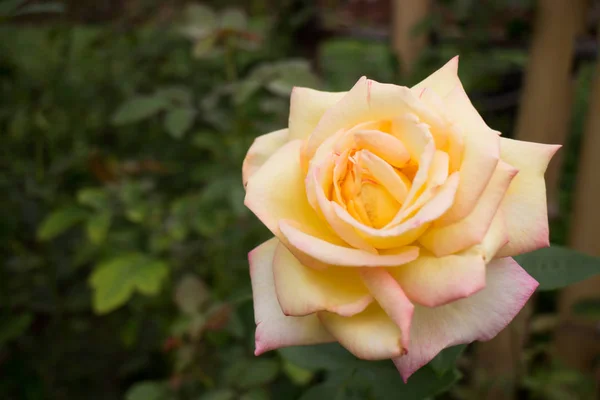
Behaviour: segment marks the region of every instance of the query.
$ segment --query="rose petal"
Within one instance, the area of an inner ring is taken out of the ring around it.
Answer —
[[[421,251],[419,258],[401,267],[388,270],[399,283],[408,297],[413,301],[424,306],[435,307],[472,295],[485,287],[485,264],[481,250],[471,249],[462,253],[439,258],[425,251]]]
[[[414,307],[399,284],[385,268],[366,268],[361,270],[360,274],[369,291],[377,301],[381,307],[400,329],[401,333],[401,344],[404,350],[408,348],[410,337],[410,328]]]
[[[402,265],[415,259],[418,257],[418,247],[410,246],[403,247],[392,253],[384,254],[373,254],[357,249],[335,245],[305,233],[284,220],[280,222],[280,230],[294,248],[307,255],[327,264],[331,265],[347,267],[364,267],[395,266]]]
[[[378,254],[376,249],[367,242],[359,235],[351,225],[347,223],[337,216],[333,209],[332,202],[327,199],[322,186],[318,181],[319,171],[315,169],[312,175],[314,191],[316,198],[317,204],[323,216],[330,226],[338,236],[351,246],[373,254]],[[325,176],[331,176],[326,171]]]
[[[383,360],[401,356],[406,353],[402,345],[402,335],[400,329],[378,305],[374,304],[361,313],[350,317],[342,317],[336,314],[325,312],[319,312],[318,316],[324,326],[339,343],[357,357],[366,360]]]
[[[498,258],[520,254],[549,246],[549,237],[546,193],[545,188],[544,173],[549,162],[560,146],[533,143],[501,138],[500,142],[501,148],[501,159],[519,169],[519,173],[512,182],[501,205],[501,209],[505,218],[509,235],[509,242],[498,253]]]
[[[354,133],[354,139],[357,145],[361,148],[367,150],[376,155],[392,166],[397,168],[401,168],[406,165],[410,158],[408,151],[401,141],[395,137],[387,133],[376,130],[364,130]]]
[[[498,209],[493,219],[489,229],[484,238],[481,244],[482,250],[484,254],[484,260],[488,263],[495,257],[499,250],[509,242],[509,235],[507,225],[502,210]]]
[[[486,234],[510,184],[518,171],[508,164],[501,161],[497,165],[496,170],[485,190],[474,209],[467,217],[452,224],[440,227],[435,225],[420,238],[419,242],[427,249],[438,257],[440,257],[461,251],[482,242]]]
[[[341,92],[337,93],[320,91],[303,87],[295,87],[292,91],[290,102],[290,110],[288,126],[289,128],[289,140],[304,139],[308,138],[315,128],[325,112],[345,96],[346,92]]]
[[[376,229],[363,224],[355,219],[345,210],[337,204],[333,204],[334,211],[343,220],[357,229],[365,238],[365,240],[378,249],[392,249],[412,243],[428,228],[430,223],[437,219],[447,211],[453,203],[459,180],[459,173],[453,173],[444,184],[436,189],[430,200],[423,205],[416,213],[416,214],[405,221],[392,227],[381,229]]]
[[[308,203],[304,180],[299,161],[299,152],[303,142],[296,140],[286,144],[270,157],[261,168],[252,175],[247,184],[245,203],[257,216],[276,236],[280,237],[279,221],[283,219],[295,221],[301,224],[306,232],[310,234],[337,244],[343,243],[338,237],[331,233],[327,227]]]
[[[312,314],[318,311],[328,311],[344,316],[351,316],[363,311],[373,300],[373,298],[363,283],[357,271],[336,267],[330,267],[322,271],[318,271],[301,264],[283,244],[279,243],[275,252],[273,264],[274,281],[278,300],[284,315],[301,316]]]
[[[331,342],[335,340],[323,327],[316,315],[301,317],[289,317],[284,315],[279,305],[275,291],[272,263],[275,250],[279,242],[275,237],[259,246],[249,253],[250,273],[252,284],[253,299],[256,328],[255,339],[256,343],[255,355],[259,355],[267,351],[283,347]]]
[[[242,166],[243,183],[245,187],[250,176],[260,168],[265,163],[268,158],[287,142],[288,138],[288,129],[282,129],[257,137],[254,141],[247,153]]]
[[[408,88],[391,84],[384,84],[362,77],[345,96],[325,113],[306,143],[305,153],[308,158],[312,157],[316,150],[323,142],[341,129],[348,129],[366,121],[391,120],[397,116],[410,112],[417,114],[423,121],[430,125],[440,125],[444,123],[437,114],[418,99]]]
[[[464,145],[462,162],[460,167],[461,181],[456,196],[455,203],[448,213],[438,221],[444,224],[449,224],[467,216],[474,208],[493,174],[499,159],[499,138],[497,133],[487,128],[465,124],[461,124],[459,119],[455,119],[463,135]],[[460,99],[467,98],[461,85],[458,85],[444,100],[452,115],[460,115]]]
[[[432,89],[438,96],[443,97],[447,95],[455,86],[459,81],[458,74],[459,57],[455,56],[443,66],[416,85],[411,90],[418,95],[423,89],[428,88]]]
[[[393,167],[381,158],[367,150],[362,150],[360,160],[362,166],[366,167],[374,179],[388,191],[397,202],[401,203],[405,201],[410,189],[410,183],[403,180],[395,171]]]
[[[405,381],[417,370],[426,364],[442,350],[447,347],[477,340],[489,340],[501,331],[512,320],[525,304],[538,285],[515,261],[509,258],[495,260],[487,266],[486,288],[471,296],[436,308],[416,306],[411,327],[411,342],[407,355],[393,360]]]

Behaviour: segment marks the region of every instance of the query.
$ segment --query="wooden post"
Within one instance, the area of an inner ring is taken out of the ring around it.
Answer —
[[[596,62],[594,83],[591,89],[589,107],[582,141],[570,234],[570,244],[572,248],[596,256],[600,256],[600,213],[597,208],[600,200],[600,58]],[[573,305],[584,299],[600,299],[600,277],[596,277],[571,286],[561,292],[559,302],[560,328],[556,335],[556,346],[559,357],[568,365],[584,371],[591,371],[593,361],[600,353],[600,342],[597,324],[583,321],[573,315],[572,310]],[[598,43],[600,46],[600,25],[598,35]]]
[[[428,35],[424,33],[414,35],[413,31],[415,27],[425,19],[429,13],[431,0],[393,0],[393,15],[392,46],[398,58],[401,71],[404,76],[408,76],[411,72],[421,52],[426,46],[428,42]]]
[[[587,0],[538,0],[537,11],[525,80],[515,132],[515,137],[521,140],[545,143],[564,143],[567,135],[570,119],[574,86],[571,71],[575,38],[582,28]],[[478,343],[476,349],[476,366],[488,380],[489,392],[485,395],[487,399],[515,399],[521,366],[523,346],[526,342],[528,321],[533,311],[532,300],[508,327],[489,342]],[[558,211],[558,186],[560,174],[560,161],[555,157],[546,174],[550,213],[555,215]]]
[[[567,135],[571,113],[573,93],[573,81],[571,73],[576,35],[580,32],[585,14],[587,0],[538,0],[537,5],[537,12],[521,101],[515,132],[515,137],[521,140],[545,143],[561,144],[565,142]],[[546,176],[550,218],[555,217],[558,212],[558,188],[562,156],[560,152],[553,159],[548,168]]]

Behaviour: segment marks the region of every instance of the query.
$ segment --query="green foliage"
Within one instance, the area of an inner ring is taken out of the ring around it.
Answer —
[[[109,312],[122,305],[129,300],[135,290],[146,295],[156,295],[159,291],[162,283],[168,273],[168,267],[165,262],[152,258],[140,253],[132,253],[118,256],[97,266],[90,278],[90,284],[95,290],[93,305],[96,312],[100,314]]]
[[[237,8],[214,9],[192,4],[169,21],[170,10],[146,22],[85,25],[70,24],[5,24],[21,14],[60,11],[55,2],[0,1],[0,36],[11,39],[0,41],[0,134],[2,141],[0,163],[0,253],[2,260],[0,271],[0,365],[4,374],[0,389],[3,398],[50,399],[204,400],[333,399],[419,399],[437,396],[460,378],[455,366],[465,346],[448,348],[404,384],[391,362],[369,363],[358,360],[336,344],[285,349],[256,358],[253,354],[254,323],[246,252],[269,237],[268,231],[244,208],[240,168],[246,151],[256,136],[286,126],[290,92],[294,85],[345,90],[362,74],[385,82],[396,79],[395,62],[386,44],[333,39],[318,49],[323,80],[313,73],[311,60],[299,58],[300,51],[285,46],[292,41],[281,32],[306,17],[304,9],[283,22],[267,16],[249,16]],[[465,87],[479,89],[499,86],[490,76],[524,64],[523,50],[480,51],[476,46],[444,45],[427,52],[414,77],[427,73],[460,50]],[[597,261],[583,256],[552,249],[518,259],[547,290],[597,274]],[[543,388],[562,371],[556,368],[531,372],[522,386],[543,398],[549,391]],[[558,377],[556,386],[569,391],[585,381]],[[576,311],[593,315],[596,305],[581,304]]]
[[[552,290],[564,287],[591,277],[600,273],[600,259],[573,250],[558,246],[551,247],[542,249],[515,257],[521,266],[534,278],[540,283],[538,290]]]

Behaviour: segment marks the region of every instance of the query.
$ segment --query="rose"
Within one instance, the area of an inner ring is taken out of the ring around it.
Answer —
[[[280,347],[337,341],[360,359],[392,359],[405,380],[445,347],[492,338],[514,318],[538,285],[510,256],[549,245],[544,172],[558,146],[524,142],[504,138],[487,126],[470,102],[457,76],[458,56],[412,89],[361,78],[348,93],[330,93],[296,87],[292,93],[288,128],[258,137],[248,152],[242,169],[247,205],[275,236],[249,253],[256,325],[256,355]]]

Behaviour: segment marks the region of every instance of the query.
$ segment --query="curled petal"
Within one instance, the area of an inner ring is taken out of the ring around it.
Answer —
[[[455,223],[440,227],[435,226],[422,236],[418,241],[427,249],[439,257],[461,251],[482,242],[502,201],[510,183],[518,171],[507,163],[499,162],[496,170],[485,190],[472,212],[465,218]]]
[[[400,329],[378,305],[374,304],[361,313],[350,317],[342,317],[336,314],[321,311],[317,315],[324,326],[336,340],[358,358],[369,360],[383,360],[403,356],[407,351],[402,345],[402,334]]]
[[[289,140],[304,139],[308,138],[315,128],[325,112],[343,98],[346,92],[325,92],[303,87],[294,87],[291,95],[289,120],[288,124],[289,128]]]
[[[259,355],[267,351],[283,347],[314,344],[330,342],[335,340],[321,324],[316,315],[312,315],[304,317],[290,317],[283,314],[277,299],[274,283],[272,264],[274,253],[279,241],[273,238],[259,246],[249,253],[250,274],[252,283],[253,300],[256,329],[255,339],[256,343],[255,355]]]
[[[418,259],[401,267],[388,270],[399,283],[408,297],[416,303],[429,307],[435,307],[470,296],[484,288],[486,283],[485,276],[486,265],[481,251],[477,249],[471,249],[462,253],[443,257],[437,257],[423,250]]]
[[[509,242],[498,253],[499,257],[515,255],[535,250],[549,245],[549,236],[546,192],[545,188],[544,173],[552,157],[561,146],[526,142],[503,138],[500,141],[501,159],[519,169],[519,173],[512,182],[501,205],[501,209],[505,218],[509,235]]]
[[[328,311],[344,316],[352,316],[362,311],[374,300],[363,283],[357,271],[336,267],[332,267],[319,271],[303,266],[283,244],[279,243],[275,252],[273,264],[274,281],[278,300],[284,314],[291,316],[304,316],[320,311]]]
[[[386,163],[383,159],[372,153],[364,149],[361,153],[361,161],[363,166],[366,167],[376,181],[382,185],[391,195],[397,202],[401,203],[405,201],[410,189],[410,182],[403,180],[390,164]]]
[[[376,130],[363,130],[354,133],[354,139],[356,143],[360,148],[368,150],[396,168],[402,168],[410,160],[410,155],[402,142],[395,137],[387,133]]]
[[[436,308],[416,306],[411,327],[411,341],[408,354],[393,360],[405,381],[417,370],[426,364],[442,350],[447,347],[479,340],[489,340],[499,333],[517,315],[539,284],[531,277],[511,258],[496,259],[486,267],[486,288],[471,296]]]
[[[243,163],[242,170],[244,188],[246,186],[249,178],[255,172],[265,163],[268,158],[287,142],[288,138],[288,129],[282,129],[257,137],[248,151]]]
[[[395,266],[402,265],[417,258],[419,253],[418,247],[412,246],[406,246],[392,253],[384,254],[372,254],[365,251],[333,244],[317,238],[299,230],[287,221],[280,221],[280,227],[281,231],[290,244],[297,250],[324,263],[331,265],[347,267],[362,267]]]

